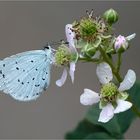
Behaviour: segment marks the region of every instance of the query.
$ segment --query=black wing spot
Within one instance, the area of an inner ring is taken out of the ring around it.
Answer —
[[[24,85],[23,81],[21,84]]]
[[[29,80],[27,83],[29,84]]]
[[[17,70],[20,70],[18,69],[20,68],[16,67]]]
[[[28,96],[25,97],[28,98]]]
[[[41,85],[37,84],[39,85],[35,85],[35,87],[39,87]]]
[[[35,70],[38,71],[37,67]]]
[[[32,63],[35,61],[31,60]]]
[[[42,78],[42,80],[45,80],[45,78]]]
[[[0,74],[2,74],[2,70],[0,70]]]
[[[4,79],[5,77],[4,73],[3,75],[2,75]]]
[[[45,73],[48,74],[48,72]]]
[[[18,82],[20,82],[20,79],[18,79]]]
[[[15,63],[18,64],[17,60]]]
[[[5,64],[3,64],[3,67],[5,67]]]
[[[24,72],[25,72],[24,68],[23,71]]]
[[[34,80],[35,80],[35,78],[31,79]]]
[[[39,93],[36,93],[36,95],[39,95]]]

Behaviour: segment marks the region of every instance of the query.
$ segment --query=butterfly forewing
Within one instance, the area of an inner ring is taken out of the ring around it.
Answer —
[[[5,58],[4,60],[0,61],[0,90],[2,90],[6,93],[11,95],[14,98],[18,100],[25,101],[27,101],[35,99],[40,95],[43,90],[43,89],[47,88],[49,84],[50,78],[51,59],[50,50],[48,52],[44,50],[36,50],[34,51],[30,51],[22,53],[17,54],[10,57]]]

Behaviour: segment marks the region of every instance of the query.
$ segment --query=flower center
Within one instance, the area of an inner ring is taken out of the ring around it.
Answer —
[[[76,62],[78,58],[78,53],[76,52],[72,52],[72,51],[69,47],[64,45],[63,43],[58,49],[56,52],[54,58],[55,56],[55,61],[56,65],[65,65],[65,66],[69,65],[70,62]]]
[[[116,98],[119,92],[118,93],[118,89],[115,84],[111,83],[110,83],[103,85],[103,87],[101,89],[101,95],[103,99],[104,100],[110,102],[115,102],[116,100]]]
[[[55,54],[55,63],[58,65],[67,65],[71,59],[71,55],[70,50],[66,47],[59,47],[56,53]]]
[[[81,38],[88,40],[92,40],[93,37],[97,31],[97,26],[92,19],[88,18],[90,19],[82,19],[80,23],[80,29],[79,27],[80,31],[80,35],[83,37]]]

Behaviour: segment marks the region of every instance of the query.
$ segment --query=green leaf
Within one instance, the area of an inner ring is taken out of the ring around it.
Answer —
[[[102,127],[94,125],[88,121],[84,119],[85,120],[81,121],[75,129],[75,130],[66,134],[65,138],[68,139],[83,139],[87,137],[88,136],[89,136],[94,133],[103,132],[107,133],[107,131]]]
[[[89,139],[95,140],[100,139],[113,140],[117,140],[115,139],[108,134],[103,132],[96,132],[98,133],[93,133],[89,135],[85,138],[86,140]]]

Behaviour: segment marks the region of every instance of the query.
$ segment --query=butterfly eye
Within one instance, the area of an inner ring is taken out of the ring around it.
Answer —
[[[50,49],[50,47],[49,46],[45,46],[45,49]]]

